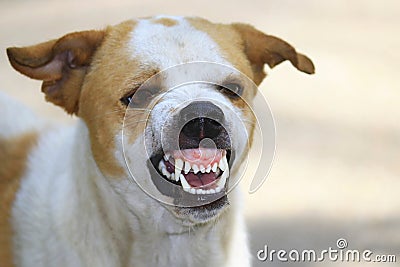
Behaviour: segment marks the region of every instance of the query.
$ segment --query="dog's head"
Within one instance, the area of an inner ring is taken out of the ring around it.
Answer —
[[[163,16],[130,21],[98,31],[73,32],[59,39],[24,48],[9,48],[7,51],[12,67],[31,78],[43,80],[42,90],[47,100],[82,118],[88,128],[93,156],[99,169],[117,190],[127,192],[132,185],[126,182],[131,176],[148,193],[162,201],[161,206],[165,208],[179,220],[191,223],[203,223],[216,218],[229,204],[227,193],[240,172],[240,165],[246,154],[254,125],[254,117],[251,111],[251,104],[256,92],[256,86],[265,78],[264,65],[268,64],[271,68],[286,60],[299,70],[309,74],[314,72],[313,64],[307,57],[296,52],[292,46],[280,39],[263,33],[248,25],[242,24],[216,24],[197,18],[167,17]],[[128,201],[139,201],[132,194],[124,194]]]

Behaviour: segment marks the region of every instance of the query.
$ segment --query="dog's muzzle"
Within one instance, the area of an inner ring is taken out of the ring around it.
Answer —
[[[209,101],[194,101],[183,108],[171,118],[171,124],[163,130],[163,151],[152,157],[152,162],[163,178],[170,183],[180,186],[186,197],[191,197],[188,195],[201,195],[212,196],[214,202],[224,196],[227,191],[227,182],[229,178],[229,162],[232,153],[231,142],[227,129],[223,111],[216,105]]]

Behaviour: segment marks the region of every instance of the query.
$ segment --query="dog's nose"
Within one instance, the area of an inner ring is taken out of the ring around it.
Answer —
[[[222,124],[224,119],[224,113],[219,107],[212,103],[208,101],[195,101],[190,104],[181,110],[180,115],[181,122],[185,123],[182,129],[182,132],[186,137],[198,139],[209,138],[214,138],[218,136],[221,132],[223,128]]]

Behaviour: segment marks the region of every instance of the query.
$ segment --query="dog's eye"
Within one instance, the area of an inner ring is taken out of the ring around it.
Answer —
[[[156,88],[142,88],[138,90],[137,90],[133,93],[121,98],[120,100],[125,106],[129,106],[132,102],[132,105],[137,107],[138,106],[148,103],[153,97],[158,89]]]
[[[240,84],[234,83],[227,83],[220,86],[220,91],[230,97],[235,98],[240,97],[243,92],[243,88]]]
[[[134,93],[133,93],[129,95],[121,98],[120,100],[122,103],[123,104],[126,106],[127,106],[131,103]]]

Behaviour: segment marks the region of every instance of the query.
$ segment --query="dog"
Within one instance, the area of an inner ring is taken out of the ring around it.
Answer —
[[[1,266],[153,266],[251,266],[251,261],[241,204],[240,189],[233,184],[239,180],[241,165],[252,139],[255,118],[250,109],[258,86],[266,75],[264,68],[265,63],[271,68],[287,60],[298,70],[308,74],[314,73],[314,66],[311,60],[281,39],[263,33],[252,26],[240,23],[219,24],[195,17],[157,16],[130,20],[104,29],[70,33],[60,38],[32,46],[7,48],[8,59],[14,69],[31,78],[43,81],[42,90],[46,99],[78,118],[73,126],[52,125],[37,117],[28,109],[9,97],[1,95],[0,142],[0,192],[1,198],[0,233]]]

